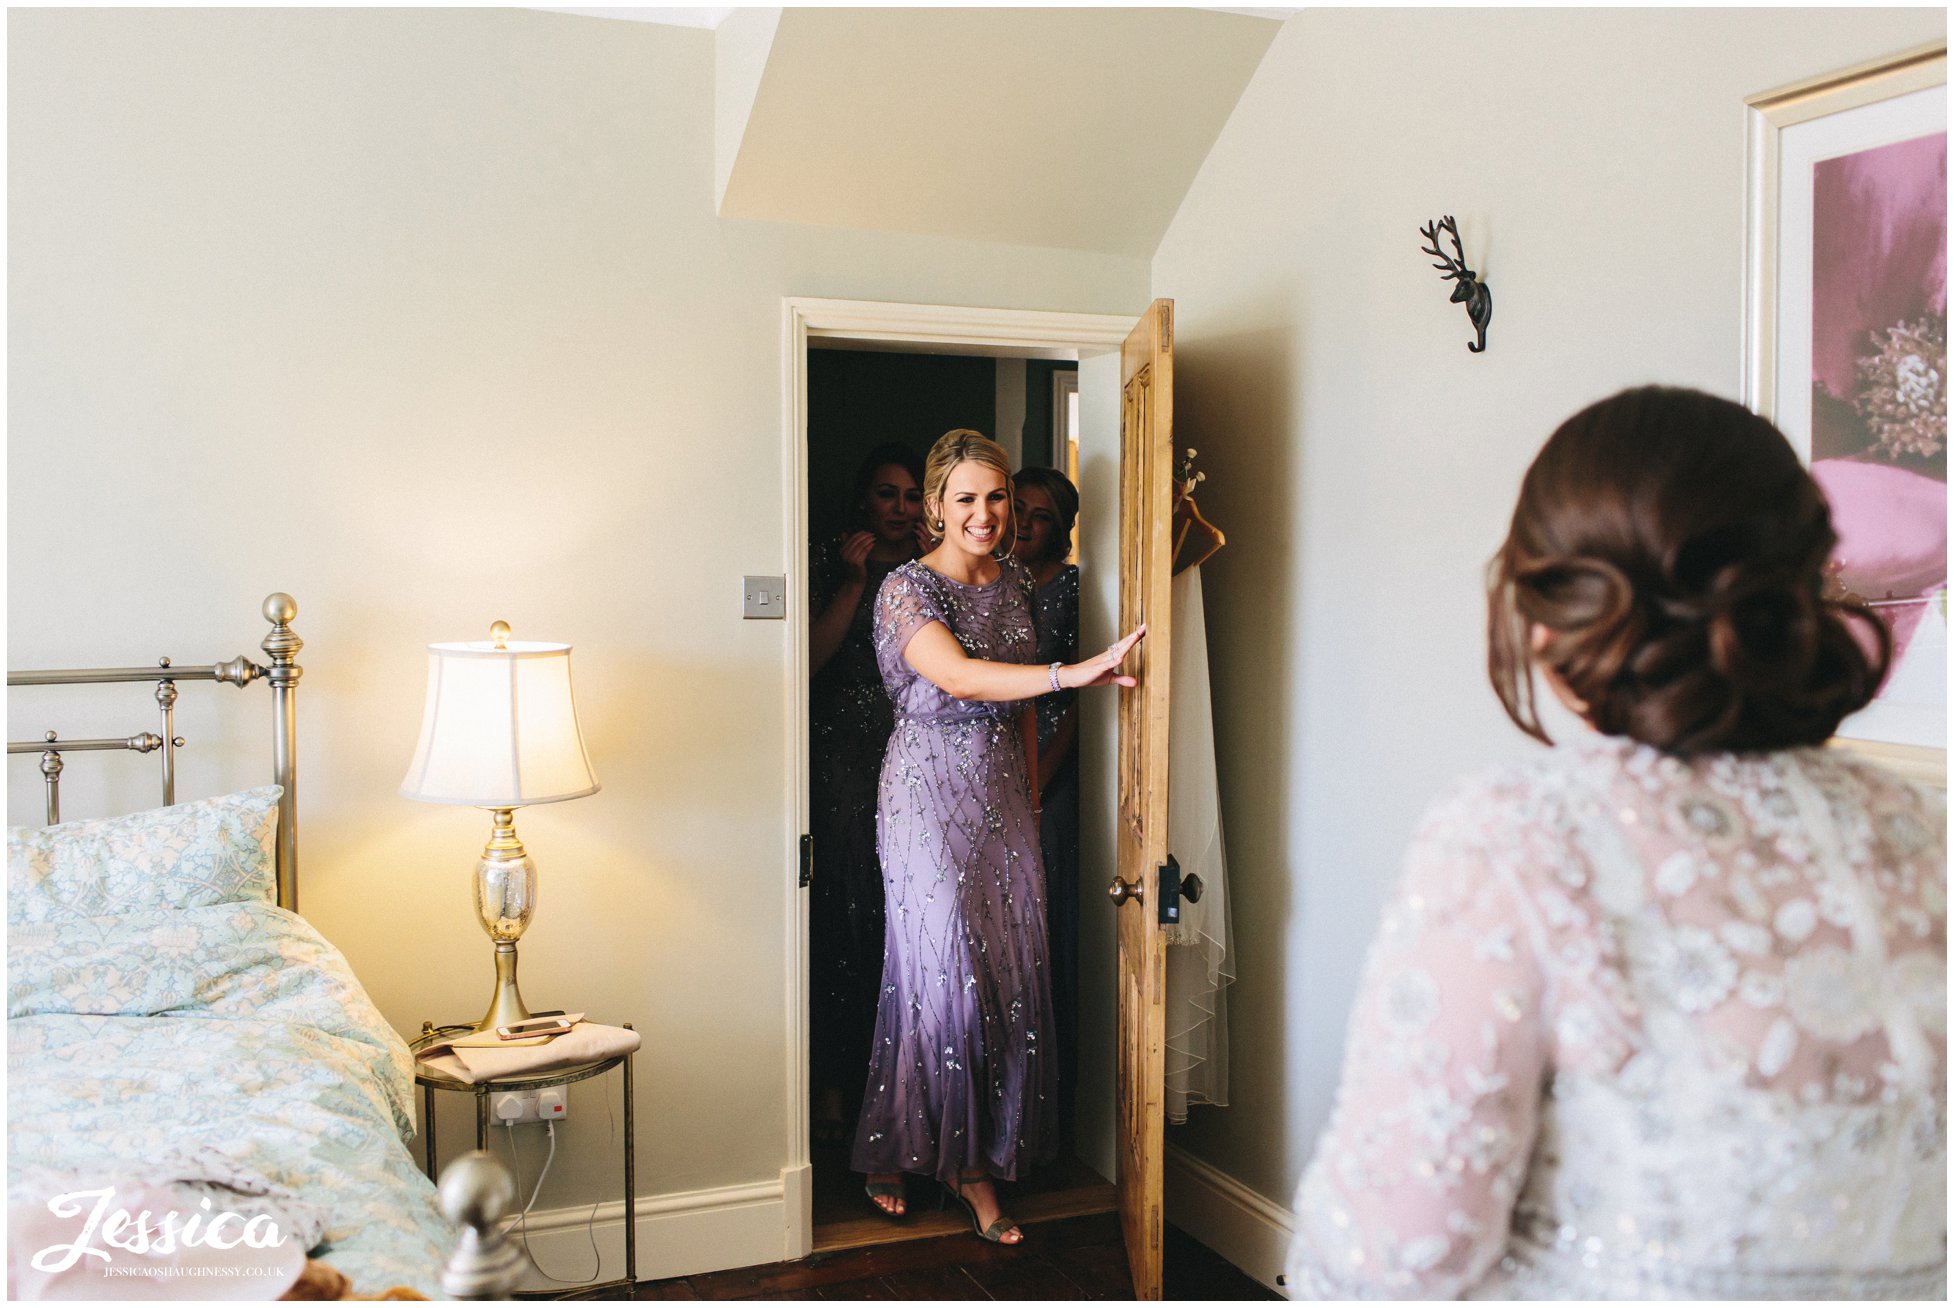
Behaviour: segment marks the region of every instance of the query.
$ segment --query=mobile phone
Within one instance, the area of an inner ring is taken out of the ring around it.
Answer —
[[[560,1034],[570,1029],[575,1024],[563,1015],[535,1017],[495,1028],[498,1037],[503,1040],[515,1040]]]

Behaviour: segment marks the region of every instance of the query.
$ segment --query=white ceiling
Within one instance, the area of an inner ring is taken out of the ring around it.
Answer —
[[[735,7],[701,7],[636,8],[616,7],[537,7],[544,12],[554,12],[627,21],[659,23],[716,30],[725,19],[735,12]],[[1214,12],[1234,14],[1280,21],[1302,11],[1297,8],[1252,8],[1209,6],[1196,6]]]
[[[845,9],[744,10],[719,29],[718,146],[721,213],[730,216],[937,235],[1149,257],[1280,24],[1268,17],[1183,8]]]
[[[645,22],[709,29],[715,29],[734,12],[733,7],[606,8],[596,7],[538,7],[543,11],[628,21]]]

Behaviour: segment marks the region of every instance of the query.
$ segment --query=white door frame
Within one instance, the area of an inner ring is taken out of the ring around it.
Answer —
[[[789,782],[784,810],[794,815],[783,851],[782,885],[786,887],[785,996],[790,1038],[787,1043],[788,1161],[783,1171],[787,1258],[805,1257],[812,1250],[811,1171],[808,1132],[808,896],[799,886],[800,836],[809,830],[807,783],[809,693],[807,655],[809,620],[806,607],[808,569],[807,438],[807,354],[810,337],[914,348],[918,352],[1043,355],[1117,352],[1139,315],[1110,315],[790,297],[783,300],[783,516],[789,562],[786,702],[792,706],[785,772]]]

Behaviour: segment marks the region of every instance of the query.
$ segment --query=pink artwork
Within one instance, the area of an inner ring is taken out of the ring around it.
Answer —
[[[1894,632],[1896,673],[1928,616],[1944,630],[1947,563],[1946,492],[1946,133],[1942,132],[1820,161],[1813,173],[1812,469],[1830,500],[1840,541],[1832,566],[1834,587],[1873,604]]]

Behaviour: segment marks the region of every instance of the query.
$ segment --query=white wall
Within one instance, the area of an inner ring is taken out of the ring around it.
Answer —
[[[1023,462],[1023,433],[1027,404],[1027,377],[1026,360],[1019,358],[998,358],[996,362],[994,438],[1005,449],[1014,467]]]
[[[802,295],[1136,313],[1147,304],[1144,260],[714,218],[713,35],[696,30],[514,10],[69,10],[9,14],[9,666],[32,667],[255,655],[260,598],[285,588],[299,601],[303,902],[399,1029],[478,1016],[492,983],[489,946],[470,908],[468,874],[488,830],[484,814],[412,804],[395,795],[420,723],[426,641],[476,638],[501,617],[521,636],[573,642],[580,710],[602,793],[518,816],[542,875],[541,910],[520,954],[528,1001],[640,1026],[638,1189],[652,1197],[779,1181],[787,1147],[782,881],[787,874],[785,624],[739,620],[740,574],[785,572],[780,424],[781,296]],[[182,708],[185,796],[258,782],[266,765],[264,688],[188,687]],[[609,1198],[618,1188],[604,1097],[580,1086],[542,1210]],[[57,717],[48,691],[10,697],[10,738],[44,728],[122,735],[151,726],[146,689],[97,695],[81,717]],[[71,816],[150,803],[146,763],[74,759]],[[764,1261],[781,1255],[774,1242],[721,1255],[670,1238],[641,1249],[641,1275],[675,1273],[686,1259]],[[16,819],[38,821],[37,776],[17,761],[7,791]]]
[[[1944,10],[1309,10],[1287,21],[1205,164],[1154,259],[1153,293],[1177,299],[1177,439],[1201,449],[1204,506],[1231,541],[1208,569],[1208,614],[1239,978],[1232,992],[1233,1106],[1197,1112],[1173,1138],[1197,1160],[1284,1208],[1330,1106],[1357,969],[1411,825],[1435,792],[1456,774],[1532,748],[1505,721],[1484,679],[1481,569],[1500,540],[1524,464],[1561,417],[1619,387],[1655,380],[1739,393],[1745,96],[1945,35]],[[1449,211],[1495,297],[1487,354],[1467,354],[1468,322],[1419,248],[1418,226]],[[1268,1278],[1272,1240],[1245,1230],[1253,1202],[1174,1205],[1168,1213]]]

